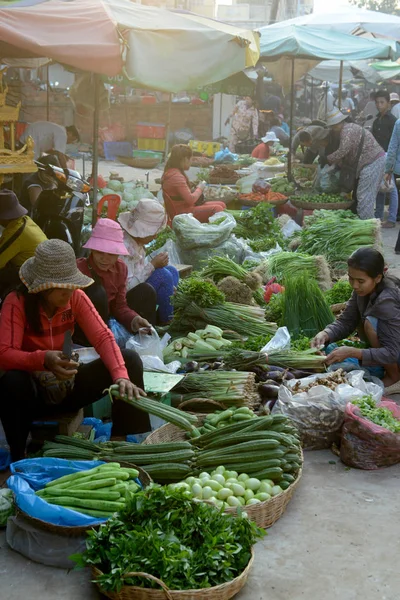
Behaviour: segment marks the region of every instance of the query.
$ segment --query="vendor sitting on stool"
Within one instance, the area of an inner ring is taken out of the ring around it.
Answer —
[[[265,160],[270,159],[270,149],[275,143],[279,143],[279,140],[274,132],[269,131],[265,137],[261,138],[262,143],[256,146],[252,152],[251,156],[258,159]]]
[[[24,458],[27,438],[34,418],[75,411],[100,399],[104,394],[104,389],[115,383],[119,384],[120,394],[138,398],[143,394],[143,369],[140,357],[132,350],[120,351],[111,332],[103,322],[91,302],[82,290],[93,283],[92,279],[84,275],[77,269],[75,255],[70,245],[60,240],[54,239],[42,242],[36,249],[35,256],[27,260],[20,269],[20,277],[23,284],[8,295],[2,307],[0,319],[0,369],[6,371],[0,379],[0,417],[10,449],[12,462]],[[82,366],[62,354],[65,335],[73,332],[78,323],[101,358]],[[113,404],[113,420],[119,435],[130,433],[149,431],[148,416],[121,401]],[[118,416],[119,403],[122,410]]]
[[[141,283],[128,292],[126,291],[128,272],[127,266],[118,256],[129,255],[123,241],[123,231],[118,223],[110,219],[105,218],[99,220],[96,224],[89,239],[83,248],[91,250],[89,258],[78,258],[77,263],[79,270],[96,282],[85,291],[93,303],[106,324],[112,316],[129,331],[135,333],[141,328],[149,328],[156,323],[156,293],[153,287],[147,283]],[[78,335],[75,341],[82,343],[83,341]]]
[[[400,393],[400,372],[398,364],[400,349],[400,290],[385,272],[384,258],[381,253],[373,248],[361,248],[352,254],[348,261],[349,282],[354,291],[343,312],[333,324],[328,326],[313,339],[312,346],[319,347],[346,338],[361,327],[360,335],[369,342],[370,349],[361,349],[343,346],[336,349],[328,355],[326,363],[329,365],[343,361],[348,358],[355,358],[359,360],[362,367],[382,366],[385,372],[383,380],[385,387],[385,395]]]
[[[155,239],[159,233],[166,228],[167,216],[163,207],[157,200],[145,199],[139,201],[136,207],[130,212],[121,213],[118,218],[119,222],[124,230],[124,242],[129,254],[122,257],[128,268],[127,288],[128,292],[143,283],[150,284],[155,290],[157,295],[158,319],[160,325],[168,324],[172,320],[173,314],[173,307],[171,303],[171,298],[179,281],[179,274],[176,268],[168,264],[169,260],[168,252],[161,252],[150,260],[146,260],[146,253],[145,246]]]

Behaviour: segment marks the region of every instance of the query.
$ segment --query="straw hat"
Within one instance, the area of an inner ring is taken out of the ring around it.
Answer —
[[[27,214],[28,211],[20,204],[16,195],[13,191],[6,189],[2,189],[0,192],[0,219],[11,220],[19,218]]]
[[[123,237],[123,232],[120,226],[117,222],[107,218],[103,218],[98,220],[87,243],[82,247],[84,248],[98,251],[110,254],[119,255],[128,255],[129,253],[124,244]]]
[[[279,139],[273,131],[268,131],[265,137],[261,138],[261,141],[265,143],[272,142],[277,143],[275,142],[279,142]]]
[[[326,119],[327,127],[331,127],[342,122],[343,121],[348,118],[349,115],[347,113],[345,114],[340,110],[337,108],[335,108],[328,112]]]
[[[20,279],[28,289],[29,293],[38,293],[47,290],[57,288],[72,290],[89,287],[94,280],[81,273],[77,266],[75,254],[71,246],[67,243],[58,239],[51,239],[43,242],[38,245],[35,252],[35,256],[28,259],[21,267],[19,273]]]
[[[121,213],[118,218],[121,225],[132,237],[141,238],[145,238],[156,235],[165,228],[167,221],[167,216],[163,206],[158,201],[149,199],[141,199],[134,209],[129,212]]]

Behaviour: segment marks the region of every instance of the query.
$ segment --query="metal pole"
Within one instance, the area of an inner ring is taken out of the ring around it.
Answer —
[[[315,78],[311,77],[311,90],[310,109],[310,115],[311,121],[313,118],[313,112],[314,94],[314,79]]]
[[[290,136],[289,141],[288,164],[288,178],[290,182],[292,179],[292,152],[293,130],[294,112],[295,92],[294,88],[295,80],[295,60],[293,56],[291,60],[292,61],[291,70],[291,94],[290,117]]]
[[[165,158],[166,160],[169,152],[169,137],[171,125],[171,119],[172,99],[172,95],[170,92],[169,96],[168,107],[167,119],[166,130],[166,135],[165,154]]]
[[[47,65],[46,70],[46,120],[50,122],[50,91],[49,70],[49,65]]]
[[[92,226],[95,225],[97,218],[97,203],[98,181],[98,153],[99,131],[99,111],[100,81],[99,75],[93,73],[94,83],[94,104],[93,127],[92,159],[93,200]]]
[[[343,61],[340,61],[340,72],[339,79],[338,104],[339,110],[341,109],[342,101],[342,95],[343,75]]]
[[[219,125],[219,137],[222,137],[222,116],[223,102],[222,91],[220,94],[220,106]]]

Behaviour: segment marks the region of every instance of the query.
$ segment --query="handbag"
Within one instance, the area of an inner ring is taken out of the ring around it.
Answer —
[[[341,190],[348,193],[352,192],[356,188],[357,174],[358,166],[362,150],[363,144],[365,137],[365,130],[363,130],[361,138],[357,152],[356,161],[351,165],[342,165],[340,169],[340,173],[339,182]]]

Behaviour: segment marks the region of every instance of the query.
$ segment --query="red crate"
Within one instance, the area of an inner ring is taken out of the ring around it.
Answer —
[[[137,138],[154,139],[165,139],[166,127],[164,124],[155,123],[141,122],[137,124]]]

